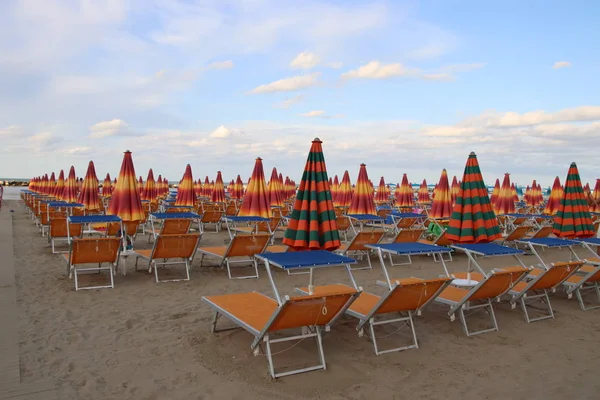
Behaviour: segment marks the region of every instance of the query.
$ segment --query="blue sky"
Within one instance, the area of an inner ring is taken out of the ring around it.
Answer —
[[[330,175],[341,174],[347,169],[355,180],[360,162],[365,162],[372,180],[399,181],[405,172],[413,182],[438,180],[442,167],[460,177],[469,151],[477,152],[487,184],[509,171],[518,183],[529,184],[534,178],[548,186],[557,174],[564,180],[570,161],[577,161],[583,181],[594,182],[599,175],[600,121],[600,57],[597,53],[597,21],[600,5],[589,1],[472,1],[450,0],[409,1],[243,0],[6,0],[0,6],[0,176],[27,177],[74,167],[81,176],[89,160],[94,160],[98,175],[118,174],[123,150],[132,150],[137,173],[145,177],[149,168],[174,180],[180,179],[186,164],[191,163],[195,177],[214,176],[220,169],[226,179],[251,174],[254,157],[263,157],[267,176],[274,165],[283,173],[299,181],[311,139],[321,137]]]

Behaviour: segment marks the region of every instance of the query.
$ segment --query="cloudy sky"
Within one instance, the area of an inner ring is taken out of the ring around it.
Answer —
[[[583,180],[593,182],[600,174],[600,57],[597,52],[597,17],[600,13],[600,3],[582,0],[507,0],[503,1],[457,0],[385,1],[339,0],[3,0],[0,7],[0,177],[27,177],[74,166],[82,176],[89,160],[94,160],[99,175],[118,173],[124,149],[132,150],[137,174],[145,177],[149,168],[176,181],[189,162],[196,177],[213,176],[221,169],[225,178],[250,175],[255,157],[263,157],[267,176],[273,166],[298,181],[313,137],[321,138],[330,176],[348,169],[355,180],[360,162],[365,162],[372,180],[399,181],[405,172],[411,181],[437,181],[442,167],[460,177],[470,150],[477,153],[487,184],[508,171],[517,182],[527,184],[534,178],[549,185],[556,174],[564,180],[570,161],[577,161]]]

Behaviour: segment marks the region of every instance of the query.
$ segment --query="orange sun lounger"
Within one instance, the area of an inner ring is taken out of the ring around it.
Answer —
[[[600,308],[600,260],[596,259],[588,259],[586,260],[590,265],[582,266],[579,271],[580,274],[570,276],[570,277],[562,283],[565,286],[567,295],[571,298],[574,292],[580,305],[581,310],[585,311]],[[586,306],[583,296],[586,292],[594,292],[596,295],[597,301],[596,305],[590,306]]]
[[[121,239],[117,237],[109,237],[105,238],[76,238],[71,241],[69,253],[62,253],[61,256],[66,260],[68,269],[69,277],[74,277],[75,290],[86,289],[114,288],[114,270],[118,263],[121,244]],[[108,270],[110,278],[110,285],[83,287],[79,287],[78,280],[78,276],[80,272],[99,271]],[[80,266],[86,264],[98,264],[94,267],[83,268]],[[102,267],[103,262],[109,266]]]
[[[334,251],[337,253],[346,256],[350,256],[351,253],[361,256],[365,256],[368,263],[368,267],[352,268],[355,269],[372,269],[372,266],[369,254],[371,250],[365,247],[366,244],[378,244],[382,239],[385,232],[380,230],[381,231],[364,231],[358,232],[354,238],[350,242],[342,243],[341,247]]]
[[[323,330],[328,331],[330,327],[346,310],[361,293],[353,289],[347,289],[336,293],[321,295],[312,295],[293,297],[286,296],[282,304],[260,293],[256,292],[210,296],[205,296],[201,298],[215,310],[215,315],[212,325],[211,332],[217,332],[241,327],[254,336],[251,348],[255,355],[259,355],[261,342],[263,342],[271,376],[275,378],[322,369],[326,369],[325,357],[323,348],[322,335]],[[293,341],[301,341],[309,338],[315,338],[320,362],[317,365],[277,372],[274,366],[273,359],[272,344]],[[222,315],[238,326],[234,328],[217,329],[217,322]],[[287,331],[293,329],[301,329],[297,335],[274,338],[271,336],[278,332]]]

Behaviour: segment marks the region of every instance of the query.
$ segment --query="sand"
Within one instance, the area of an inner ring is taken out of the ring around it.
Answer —
[[[127,275],[115,277],[115,288],[74,292],[73,282],[66,276],[64,260],[52,254],[46,238],[41,237],[23,207],[15,208],[13,216],[17,296],[20,313],[20,354],[21,378],[24,383],[50,379],[56,382],[60,399],[138,399],[142,400],[177,399],[372,399],[414,398],[435,399],[485,398],[536,399],[565,398],[598,399],[600,310],[581,311],[575,299],[570,300],[561,292],[551,297],[556,319],[526,324],[519,309],[513,311],[505,301],[495,307],[500,331],[466,338],[459,321],[449,321],[446,306],[433,304],[415,321],[420,348],[375,357],[370,341],[356,334],[356,320],[345,316],[323,340],[328,369],[274,380],[269,377],[265,356],[253,356],[250,350],[252,336],[241,330],[212,334],[208,332],[213,312],[200,300],[203,295],[255,291],[271,295],[270,285],[262,267],[260,279],[229,280],[225,271],[212,266],[199,267],[199,258],[195,259],[190,281],[156,284],[152,274],[134,271],[130,259]],[[440,265],[425,257],[413,257],[413,265],[394,267],[393,276],[435,277],[443,272]],[[281,362],[314,361],[314,341],[305,341],[278,356]],[[374,283],[384,275],[375,259],[374,269],[355,272],[355,278],[366,290],[380,294],[384,291]],[[307,284],[307,276],[289,276],[279,271],[274,275],[283,293],[293,293],[293,287]],[[317,272],[316,283],[348,282],[346,273],[339,267]],[[226,233],[205,233],[201,245],[218,245],[226,242]],[[466,270],[466,257],[457,254],[448,269],[455,271]],[[567,252],[545,252],[548,261],[567,260]],[[485,268],[505,266],[507,259],[484,259]],[[140,235],[135,243],[137,248],[148,248],[147,237]],[[525,256],[525,263],[535,264],[533,256]]]

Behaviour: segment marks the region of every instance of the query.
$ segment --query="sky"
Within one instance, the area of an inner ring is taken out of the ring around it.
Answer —
[[[461,178],[469,152],[476,152],[487,185],[508,171],[515,182],[525,185],[534,179],[549,186],[557,174],[564,181],[570,162],[577,162],[583,182],[594,182],[600,175],[600,56],[597,51],[600,2],[540,0],[423,0],[417,1],[293,0],[3,0],[0,7],[0,177],[25,178],[75,166],[77,174],[83,176],[89,160],[94,160],[99,178],[118,175],[124,150],[132,150],[137,175],[146,177],[149,168],[173,181],[180,179],[189,162],[195,178],[214,177],[221,170],[226,180],[250,177],[256,157],[262,157],[267,177],[273,167],[299,182],[313,138],[321,138],[330,177],[348,170],[354,182],[361,163],[366,163],[371,181],[399,182],[406,172],[410,181],[436,183],[443,168]]]

